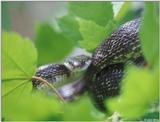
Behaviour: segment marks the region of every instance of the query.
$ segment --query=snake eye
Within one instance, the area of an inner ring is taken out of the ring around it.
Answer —
[[[72,57],[70,58],[65,61],[64,64],[67,68],[74,72],[75,70],[75,72],[80,71],[86,70],[86,69],[89,65],[91,61],[90,57],[83,55],[78,55],[80,56]]]
[[[68,60],[64,62],[64,64],[68,69],[72,71],[74,69],[74,65],[72,60]]]

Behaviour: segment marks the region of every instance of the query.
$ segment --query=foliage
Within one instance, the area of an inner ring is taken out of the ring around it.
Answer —
[[[62,32],[64,36],[70,40],[74,41],[76,43],[78,41],[82,39],[81,35],[78,28],[79,28],[79,27],[78,23],[73,15],[69,14],[67,15],[66,15],[57,19],[57,21],[59,25],[59,28],[60,26]]]
[[[102,120],[102,117],[104,120],[104,116],[105,117],[103,113],[100,112],[93,109],[93,106],[91,101],[87,96],[83,96],[85,97],[82,97],[79,101],[71,103],[66,106],[65,106],[63,120],[70,121],[85,121]]]
[[[37,26],[35,42],[34,45],[29,39],[23,38],[18,33],[8,32],[3,32],[2,35],[2,114],[3,120],[77,120],[105,120],[109,113],[102,113],[95,109],[91,101],[85,93],[79,100],[70,103],[62,104],[57,100],[55,96],[45,96],[40,93],[34,93],[32,90],[32,83],[31,78],[34,76],[37,66],[49,63],[58,62],[62,60],[71,52],[74,47],[80,47],[88,51],[93,52],[100,42],[107,38],[113,30],[125,21],[137,17],[134,12],[130,10],[131,4],[130,2],[124,2],[120,6],[118,3],[104,2],[68,2],[68,14],[57,19],[60,30],[60,32],[55,31],[54,27],[47,23],[41,23]],[[107,100],[106,105],[109,110],[109,112],[114,113],[115,111],[120,113],[123,119],[135,120],[139,118],[146,118],[152,114],[148,114],[150,104],[157,100],[159,87],[158,83],[159,69],[158,50],[159,52],[158,39],[158,34],[159,20],[157,11],[158,5],[151,3],[152,4],[146,2],[144,17],[142,17],[142,23],[140,31],[140,40],[145,57],[149,65],[143,68],[139,68],[132,65],[126,68],[126,77],[122,80],[121,89],[121,93],[119,96]],[[157,113],[153,113],[153,115],[157,116]]]
[[[79,45],[80,47],[85,49],[88,51],[93,51],[98,44],[103,40],[106,35],[110,34],[115,28],[115,23],[111,20],[113,20],[113,17],[112,4],[109,2],[69,2],[68,6],[69,14],[58,19],[58,23],[64,35],[69,39],[75,41],[79,41]],[[90,28],[85,28],[88,27]]]
[[[38,56],[38,64],[40,65],[55,62],[62,60],[72,49],[74,45],[73,46],[73,42],[65,38],[62,34],[57,32],[48,24],[42,23],[44,24],[40,24],[37,28],[37,32],[35,42],[36,48],[37,46]]]
[[[121,92],[121,95],[117,98],[112,99],[107,101],[107,104],[106,104],[113,113],[115,111],[120,112],[120,113],[124,119],[135,119],[145,114],[149,107],[151,103],[158,99],[158,82],[155,78],[155,76],[146,69],[141,69],[134,67],[130,67],[127,71],[127,75],[124,79],[122,84],[123,88]]]
[[[107,25],[108,26],[103,27],[98,25],[92,21],[88,21],[83,19],[80,19],[78,20],[79,24],[79,30],[83,38],[83,40],[81,41],[79,41],[79,46],[86,49],[87,51],[91,51],[92,52],[97,46],[100,42],[104,40],[106,36],[107,36],[112,32],[115,27],[115,23],[114,25],[113,21],[109,21]],[[91,40],[93,41],[90,41]]]
[[[69,2],[68,7],[69,9],[69,13],[71,13],[76,16],[87,20],[91,20],[95,22],[97,24],[103,26],[105,26],[109,20],[113,19],[113,17],[112,4],[109,2]]]
[[[127,119],[135,119],[145,114],[149,108],[149,105],[156,100],[158,100],[158,96],[159,84],[158,80],[159,74],[159,65],[157,68],[158,60],[158,52],[159,48],[158,41],[158,17],[156,11],[157,13],[157,5],[153,3],[146,3],[144,18],[142,21],[143,22],[140,31],[140,33],[142,49],[147,60],[149,64],[149,66],[144,69],[139,69],[135,67],[127,70],[128,74],[127,74],[126,78],[124,78],[122,86],[123,86],[122,93],[119,97],[111,100],[107,102],[107,104],[109,108],[112,112],[116,111],[120,112],[123,117]],[[155,72],[149,67],[156,68]]]
[[[120,21],[120,19],[122,19],[124,17],[129,9],[129,7],[131,7],[131,3],[130,2],[123,2],[123,3],[121,2],[117,4],[117,2],[113,3],[115,5],[113,6],[114,7],[113,10],[114,10],[115,20]],[[115,10],[114,9],[115,9]]]
[[[159,19],[157,15],[158,15],[158,5],[155,4],[157,3],[148,3],[147,2],[146,7],[143,20],[141,21],[143,21],[141,29],[140,38],[141,36],[141,43],[143,51],[144,54],[147,60],[152,67],[153,65],[158,63],[159,62],[158,59],[159,43]]]
[[[51,116],[53,112],[57,112],[58,108],[59,102],[52,99],[47,99],[42,96],[38,95],[31,95],[32,89],[32,85],[31,78],[34,74],[36,69],[37,58],[37,54],[36,50],[34,46],[29,39],[27,39],[23,38],[16,33],[12,33],[3,32],[2,35],[2,106],[3,116],[5,120],[37,120],[46,119]],[[37,113],[36,111],[40,111],[42,113]],[[44,104],[48,104],[47,106]]]
[[[34,46],[30,41],[29,39],[24,39],[17,34],[15,33],[11,33],[3,32],[2,35],[2,96],[4,96],[10,93],[14,90],[19,87],[24,87],[30,79],[34,74],[36,69],[37,58],[37,54],[36,50]]]
[[[52,96],[52,98],[47,97],[40,94],[34,94],[31,96],[32,95],[28,96],[24,95],[18,98],[12,95],[6,97],[2,99],[2,106],[3,116],[5,120],[11,120],[32,121],[36,121],[41,120],[45,121],[50,120],[61,120],[62,108],[62,104],[60,104],[58,100],[55,100]],[[26,89],[27,89],[26,85],[25,88]],[[22,89],[21,90],[22,92]]]

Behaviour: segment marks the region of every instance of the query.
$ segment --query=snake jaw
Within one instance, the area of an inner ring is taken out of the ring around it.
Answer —
[[[64,64],[71,72],[71,76],[73,76],[73,79],[72,80],[74,81],[82,77],[89,66],[91,62],[91,58],[89,56],[83,55],[79,55],[75,57],[71,57],[67,59],[66,60],[64,63]]]
[[[58,86],[65,84],[65,83],[68,78],[69,76],[70,78],[70,71],[62,64],[49,64],[41,66],[37,69],[35,76],[40,77],[46,80],[51,84],[52,84],[56,87],[60,87]],[[34,88],[41,89],[46,89],[49,87],[47,86],[43,83],[40,81],[33,79],[32,82]]]
[[[40,77],[45,80],[46,80],[56,88],[59,88],[68,83],[74,81],[78,80],[83,77],[84,73],[90,64],[91,62],[91,60],[89,56],[82,55],[78,55],[80,56],[72,57],[70,58],[65,61],[64,64],[49,64],[40,66],[37,70],[35,76]],[[32,81],[33,87],[38,89],[40,90],[44,90],[48,89],[48,86],[44,83],[38,80],[34,79]]]

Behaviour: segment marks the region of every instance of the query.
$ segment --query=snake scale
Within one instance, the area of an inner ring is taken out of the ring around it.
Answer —
[[[137,65],[144,65],[145,60],[144,60],[141,48],[138,34],[140,27],[141,19],[135,19],[130,21],[123,24],[116,30],[98,46],[94,52],[93,52],[91,57],[83,55],[76,56],[68,59],[62,64],[50,64],[42,66],[37,69],[36,76],[41,77],[49,82],[55,86],[63,98],[67,100],[73,100],[75,96],[81,94],[85,91],[88,91],[96,107],[102,111],[106,111],[106,108],[104,104],[104,100],[109,97],[117,96],[120,92],[120,82],[124,76],[124,67],[128,62],[132,62]],[[47,85],[34,79],[32,82],[34,88],[43,89],[47,89]]]

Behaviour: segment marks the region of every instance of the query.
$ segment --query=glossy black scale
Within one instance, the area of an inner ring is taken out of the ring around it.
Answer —
[[[140,25],[140,19],[136,19],[126,23],[121,26],[115,31],[96,48],[95,52],[93,52],[92,58],[92,62],[89,68],[90,69],[89,73],[91,71],[98,72],[100,71],[107,66],[111,64],[121,63],[121,62],[123,63],[130,59],[130,58],[134,58],[138,57],[142,55],[138,34]]]
[[[138,65],[136,66],[141,66],[146,63],[144,63],[144,58],[143,58],[140,44],[139,40],[139,36],[138,34],[140,26],[140,19],[134,19],[136,20],[129,21],[122,25],[115,31],[105,40],[98,46],[94,52],[93,52],[91,65],[89,67],[86,76],[86,80],[90,82],[89,85],[89,90],[92,98],[97,108],[98,108],[103,111],[107,110],[104,104],[104,101],[106,98],[115,96],[119,94],[120,90],[120,82],[125,75],[123,69],[124,71],[124,65],[130,64],[130,63]],[[117,71],[117,73],[114,72]]]
[[[70,73],[70,71],[64,66],[66,65],[60,64],[47,64],[49,65],[44,65],[38,68],[37,72],[36,72],[35,76],[40,77],[46,80],[52,84],[58,81],[62,81],[67,79],[69,77]],[[36,87],[40,89],[45,89],[47,87],[46,84],[43,83],[37,80],[33,79],[32,81],[33,87]]]
[[[105,111],[106,110],[104,102],[105,99],[111,97],[118,95],[120,91],[120,82],[122,79],[124,72],[123,73],[124,68],[124,64],[120,63],[121,64],[115,64],[108,66],[105,68],[100,72],[96,75],[95,81],[92,81],[90,85],[89,83],[89,92],[93,101],[93,102],[97,108],[103,111]]]
[[[104,100],[110,97],[117,96],[120,92],[120,84],[123,77],[125,77],[124,68],[125,64],[126,66],[128,62],[130,62],[139,66],[141,66],[145,64],[143,58],[138,34],[140,26],[140,19],[137,19],[127,22],[121,26],[116,30],[106,39],[99,45],[93,53],[91,60],[91,64],[89,63],[85,63],[87,66],[87,71],[86,71],[86,67],[85,65],[84,72],[85,70],[84,79],[78,81],[74,81],[69,84],[65,84],[60,88],[58,90],[63,97],[70,100],[74,98],[77,94],[78,95],[86,90],[88,90],[94,103],[96,107],[103,111],[107,110],[104,104]],[[45,71],[43,67],[43,72],[41,72],[39,68],[35,76],[40,76],[45,79],[46,79],[50,82],[52,80],[56,78],[60,78],[64,75],[66,76],[70,74],[70,70],[72,73],[74,68],[73,66],[77,64],[71,58],[71,62],[63,63],[66,65],[59,65],[55,68],[56,65],[53,65],[53,69],[52,70],[52,65],[45,69]],[[39,81],[33,81],[33,86],[37,87],[37,84],[39,84]],[[81,70],[82,67],[78,67],[78,71],[82,71]],[[71,92],[67,94],[66,95],[67,91]],[[59,77],[56,76],[58,75]]]
[[[125,66],[129,65],[130,64],[135,65],[139,67],[142,67],[146,65],[147,63],[143,56],[141,56],[139,57],[131,60],[125,63],[123,63],[113,64],[106,67],[98,73],[96,75],[94,80],[90,82],[89,87],[89,92],[93,101],[94,105],[100,110],[102,111],[106,111],[108,109],[105,106],[105,101],[108,98],[116,96],[120,94],[121,86],[121,81],[125,76],[125,72],[124,70]]]

